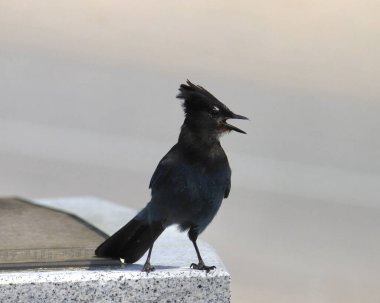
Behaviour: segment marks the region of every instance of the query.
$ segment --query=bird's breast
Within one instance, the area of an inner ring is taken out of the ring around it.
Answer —
[[[203,167],[198,167],[184,166],[178,173],[173,175],[173,190],[170,192],[172,203],[175,203],[175,207],[170,212],[173,216],[174,221],[178,223],[182,221],[191,221],[198,222],[202,225],[207,225],[210,220],[214,217],[220,206],[223,199],[229,177],[228,171],[220,170],[210,170]]]

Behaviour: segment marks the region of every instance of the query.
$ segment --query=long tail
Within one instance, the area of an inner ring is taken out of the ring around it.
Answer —
[[[140,213],[123,227],[100,245],[95,251],[95,254],[100,257],[119,258],[123,258],[128,263],[133,263],[140,259],[165,229],[160,222],[147,222],[147,220],[141,220],[141,213]]]

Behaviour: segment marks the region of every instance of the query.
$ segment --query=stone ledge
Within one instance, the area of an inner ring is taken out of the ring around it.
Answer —
[[[230,302],[230,277],[222,262],[211,247],[205,243],[200,241],[199,246],[205,262],[210,265],[215,265],[217,269],[208,273],[190,269],[189,265],[196,260],[196,255],[192,245],[185,234],[177,232],[175,228],[169,228],[156,242],[152,255],[152,263],[157,270],[148,274],[141,272],[145,256],[138,262],[132,265],[126,265],[121,269],[106,269],[102,268],[91,270],[78,269],[26,271],[10,272],[12,271],[0,272],[0,302],[52,302],[65,301],[88,302],[224,302]],[[74,198],[40,199],[34,201],[40,204],[57,208],[76,214],[106,232],[111,234],[124,224],[134,215],[133,211],[127,208],[101,199],[90,197]]]
[[[92,271],[78,270],[73,270],[38,272],[28,272],[0,274],[0,302],[61,302],[65,301],[86,302],[193,302],[229,302],[229,276],[224,270],[217,270],[208,274],[187,269],[171,269],[159,270],[148,274],[140,272],[140,268],[127,268],[123,270],[96,270]]]

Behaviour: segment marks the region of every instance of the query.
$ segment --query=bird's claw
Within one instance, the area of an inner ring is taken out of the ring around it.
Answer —
[[[197,263],[199,264],[192,263],[190,266],[190,268],[200,270],[204,270],[208,273],[211,270],[213,270],[217,268],[214,266],[207,266],[202,262]]]
[[[148,273],[153,271],[156,269],[149,263],[151,262],[146,262],[143,267],[142,272],[146,272]]]

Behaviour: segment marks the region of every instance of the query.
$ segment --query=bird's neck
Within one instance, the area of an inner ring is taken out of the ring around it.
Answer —
[[[215,158],[220,157],[225,155],[223,150],[220,144],[219,136],[216,132],[212,132],[200,129],[195,129],[190,126],[186,124],[182,124],[181,131],[179,137],[178,142],[187,152],[203,158]]]

